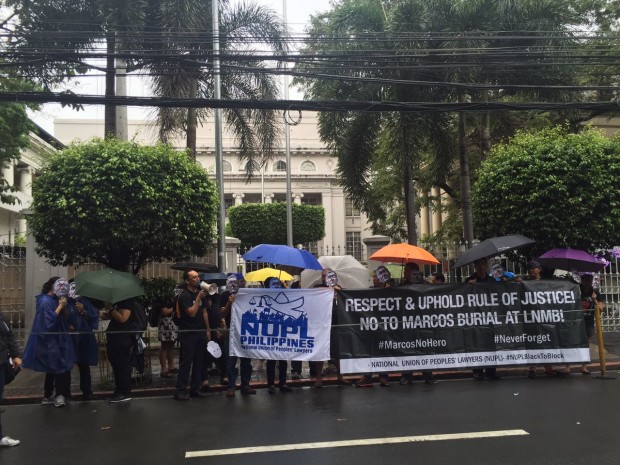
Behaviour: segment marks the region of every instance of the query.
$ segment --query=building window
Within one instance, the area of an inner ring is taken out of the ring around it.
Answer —
[[[223,160],[223,167],[222,165],[223,172],[231,172],[232,170],[232,166],[230,162],[226,160]]]
[[[346,251],[347,255],[352,255],[356,260],[361,261],[362,259],[362,251],[361,232],[346,232]]]
[[[311,161],[305,161],[301,164],[301,168],[300,168],[302,172],[315,172],[316,170],[316,165]]]
[[[274,164],[273,169],[274,172],[285,172],[286,170],[286,162],[281,160],[279,160]]]
[[[352,201],[350,198],[346,198],[345,201],[345,216],[350,217],[359,217],[360,215],[360,210],[354,206]]]

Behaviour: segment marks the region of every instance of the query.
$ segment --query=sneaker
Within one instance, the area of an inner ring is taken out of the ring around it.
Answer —
[[[226,393],[226,397],[228,397],[230,398],[235,396],[235,389],[227,389]]]
[[[190,390],[189,396],[191,397],[198,398],[205,398],[209,395],[207,393],[203,392],[200,390]]]
[[[130,397],[120,394],[121,395],[116,395],[111,398],[108,402],[111,403],[119,403],[126,402],[131,400],[131,397]]]
[[[385,387],[389,387],[389,379],[386,377],[381,377],[379,378],[380,386]]]
[[[268,393],[270,394],[274,394],[276,392],[275,387],[274,385],[270,385],[268,388]]]
[[[284,384],[279,386],[279,390],[282,392],[291,392],[294,390],[291,387],[286,384]]]
[[[1,439],[0,440],[0,447],[11,447],[16,446],[20,444],[20,440],[13,439],[7,436],[6,436]]]
[[[54,407],[64,407],[66,404],[65,397],[61,395],[57,395],[59,396],[56,396],[53,402]]]
[[[41,400],[41,405],[50,405],[54,404],[54,400],[51,396],[49,397],[43,397],[42,402]]]
[[[413,384],[413,380],[410,377],[402,376],[399,381],[399,384],[402,385],[411,385]]]

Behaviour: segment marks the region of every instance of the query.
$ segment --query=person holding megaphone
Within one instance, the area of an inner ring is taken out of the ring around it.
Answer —
[[[202,383],[202,372],[204,361],[205,347],[211,336],[208,314],[208,289],[202,289],[199,274],[194,270],[186,270],[183,275],[185,286],[177,298],[175,309],[178,321],[180,349],[180,356],[177,380],[175,390],[174,399],[184,401],[191,397],[204,398],[207,394],[201,391]]]

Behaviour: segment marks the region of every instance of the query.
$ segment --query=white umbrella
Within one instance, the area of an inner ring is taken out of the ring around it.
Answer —
[[[319,263],[325,268],[331,268],[337,273],[339,285],[346,289],[360,289],[369,287],[369,276],[368,269],[358,261],[352,255],[344,255],[342,256],[323,256],[318,259]],[[304,270],[301,274],[301,288],[310,288],[321,282],[321,272],[313,270]]]

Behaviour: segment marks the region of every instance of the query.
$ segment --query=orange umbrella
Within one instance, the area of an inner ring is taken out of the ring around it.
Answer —
[[[390,244],[380,249],[368,258],[376,261],[400,263],[402,264],[412,262],[421,265],[430,265],[439,264],[439,262],[434,256],[424,249],[407,243],[401,243],[397,244]]]

